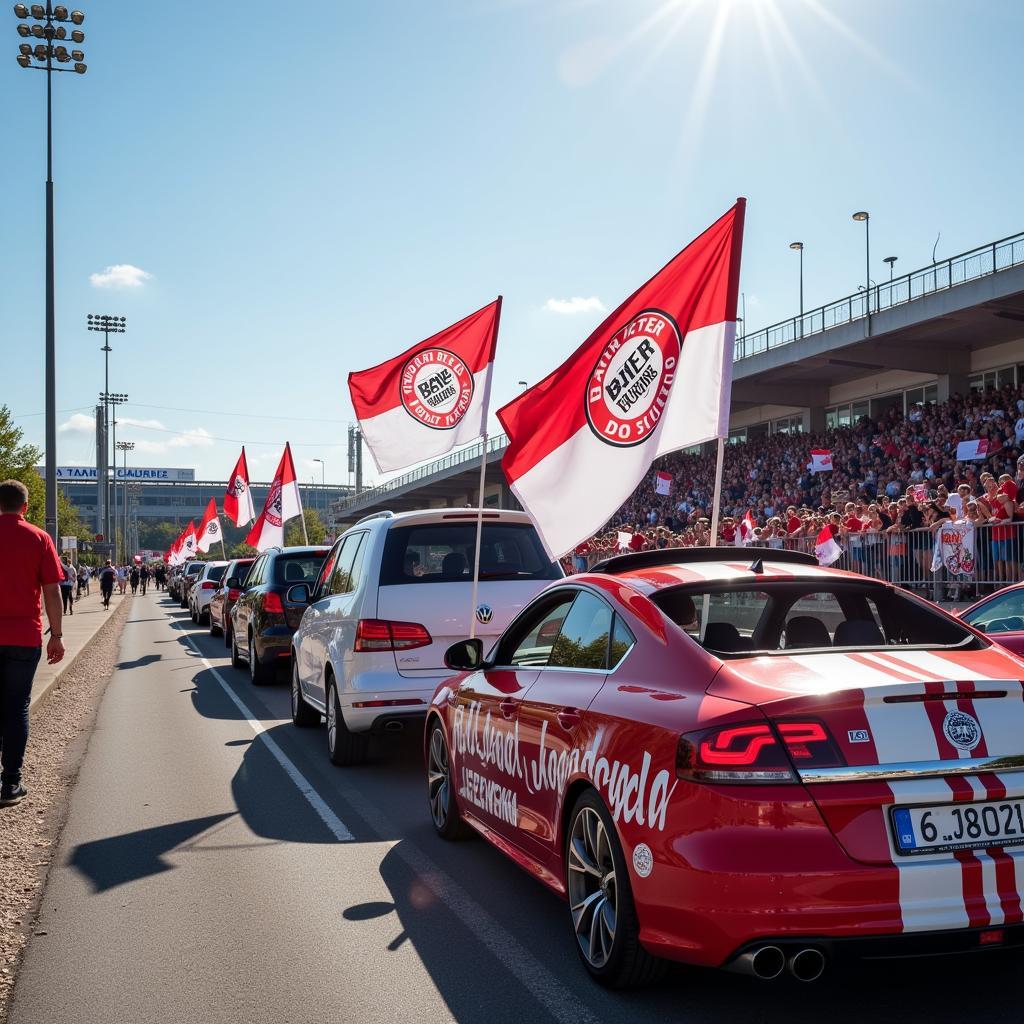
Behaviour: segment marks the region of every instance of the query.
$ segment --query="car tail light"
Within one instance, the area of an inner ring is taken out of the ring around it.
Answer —
[[[217,590],[217,583],[210,581],[204,581],[201,585],[201,590]]]
[[[427,646],[433,642],[427,629],[421,624],[407,622],[366,619],[358,621],[354,646],[354,651],[362,652],[407,650]]]
[[[794,720],[777,722],[743,723],[682,735],[677,750],[677,776],[691,781],[748,784],[755,783],[776,784],[797,782],[794,767],[835,767],[846,763],[823,723],[811,720]]]
[[[275,592],[271,591],[264,594],[263,607],[265,612],[273,614],[284,614],[284,607],[280,595]]]
[[[227,593],[228,599],[236,602],[241,595],[241,590],[236,588],[229,588]]]

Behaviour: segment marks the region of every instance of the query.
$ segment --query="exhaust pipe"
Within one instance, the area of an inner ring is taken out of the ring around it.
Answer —
[[[813,948],[807,948],[798,951],[789,958],[787,965],[790,974],[799,981],[806,982],[813,982],[818,980],[822,975],[825,969],[825,958],[820,950]]]
[[[751,975],[762,980],[773,980],[781,975],[786,966],[786,959],[780,947],[768,945],[756,948],[739,956],[729,965],[729,969],[736,972]]]
[[[402,732],[404,729],[404,724],[400,721],[392,720],[385,723],[384,729],[389,732]]]

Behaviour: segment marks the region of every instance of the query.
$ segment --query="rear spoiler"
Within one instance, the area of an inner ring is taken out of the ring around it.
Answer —
[[[818,561],[814,555],[802,551],[768,548],[761,546],[718,546],[710,547],[671,548],[628,553],[611,557],[596,564],[588,572],[615,575],[628,571],[668,565],[683,565],[700,562],[749,562],[751,566],[760,561],[780,562],[806,566],[818,566]]]

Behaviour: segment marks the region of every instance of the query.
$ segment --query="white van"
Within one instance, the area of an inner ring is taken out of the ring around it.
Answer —
[[[396,514],[385,511],[359,521],[334,544],[313,587],[300,583],[287,592],[290,602],[309,602],[293,640],[291,699],[293,723],[301,727],[315,726],[326,715],[329,757],[338,766],[364,761],[371,732],[396,731],[423,721],[438,681],[452,674],[444,665],[444,653],[451,644],[470,635],[470,615],[475,615],[477,635],[484,639],[497,637],[538,591],[564,575],[559,564],[548,557],[528,516],[521,512],[487,510],[483,513],[480,576],[476,607],[471,610],[477,510],[440,509]]]

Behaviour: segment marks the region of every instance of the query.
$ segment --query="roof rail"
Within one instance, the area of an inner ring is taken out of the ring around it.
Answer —
[[[596,573],[616,574],[628,571],[667,565],[699,562],[722,561],[753,563],[759,561],[783,562],[802,565],[818,566],[815,555],[800,551],[751,546],[722,546],[704,547],[671,548],[629,553],[613,556],[594,565],[589,571]]]
[[[357,526],[374,519],[381,518],[394,518],[394,513],[389,510],[384,510],[382,511],[376,512],[363,517],[357,521],[354,525]]]

